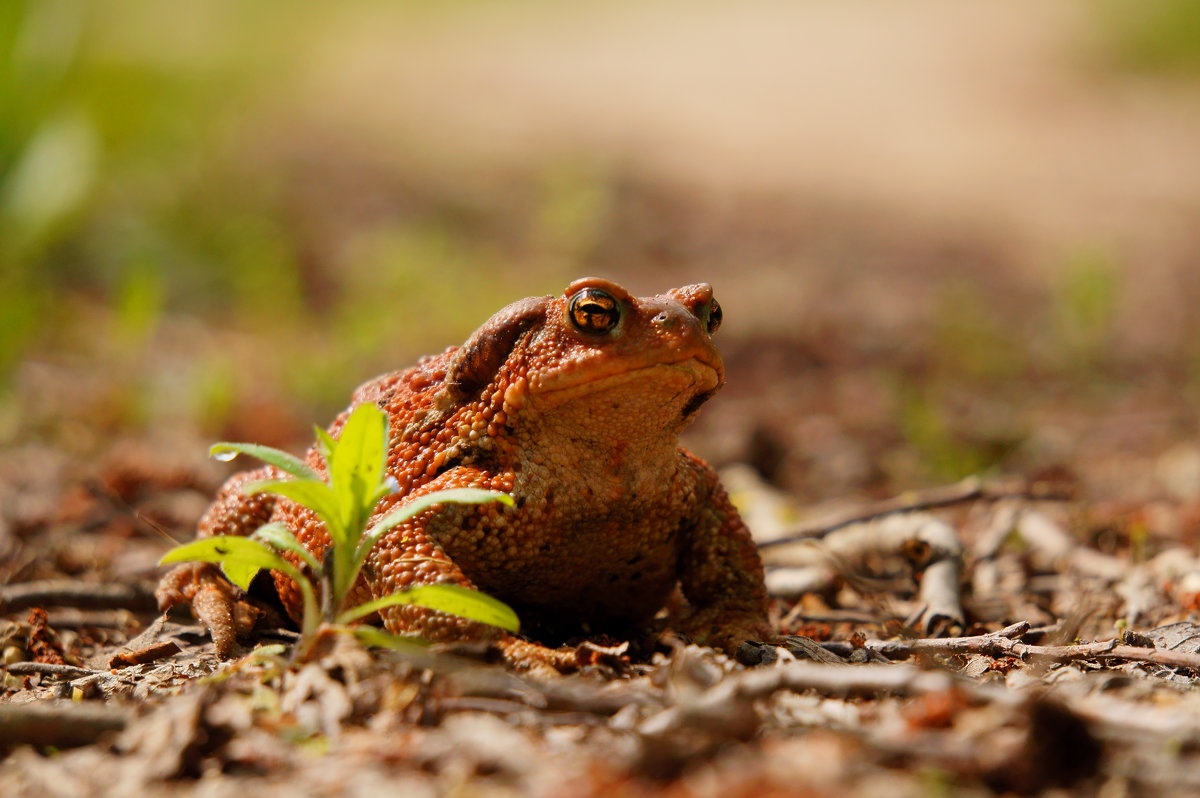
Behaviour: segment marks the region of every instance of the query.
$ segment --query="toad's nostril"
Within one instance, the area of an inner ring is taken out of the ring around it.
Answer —
[[[675,321],[671,315],[664,310],[653,317],[653,322],[655,325],[664,329],[669,329],[675,326]]]

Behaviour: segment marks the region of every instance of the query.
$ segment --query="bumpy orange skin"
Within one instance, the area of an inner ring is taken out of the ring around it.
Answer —
[[[698,642],[732,651],[742,640],[769,638],[762,566],[749,534],[708,464],[678,446],[678,435],[702,402],[723,384],[723,365],[710,337],[719,313],[708,285],[692,285],[650,298],[634,298],[613,282],[587,277],[570,285],[561,297],[529,298],[502,309],[460,346],[364,384],[355,392],[351,406],[373,401],[385,410],[392,426],[386,468],[401,488],[376,509],[380,514],[411,498],[445,488],[474,487],[510,492],[516,505],[448,506],[425,513],[386,535],[371,553],[355,599],[378,597],[415,585],[447,583],[476,587],[512,605],[535,640],[556,640],[585,632],[621,633],[646,623],[679,585],[691,611],[675,627]],[[248,534],[268,519],[286,523],[319,558],[329,543],[323,527],[311,513],[286,499],[240,493],[246,482],[277,475],[268,468],[231,477],[200,524],[200,535]],[[492,628],[423,608],[400,605],[384,611],[383,622],[394,633],[418,633],[437,642],[493,637]],[[580,329],[571,306],[572,297],[597,290],[610,297],[620,320],[610,329]],[[563,667],[565,655],[505,636],[499,644],[517,665],[540,660]],[[293,615],[301,606],[296,585],[276,573],[276,586]],[[349,409],[329,429],[336,438]],[[307,462],[320,469],[319,457],[310,451]]]

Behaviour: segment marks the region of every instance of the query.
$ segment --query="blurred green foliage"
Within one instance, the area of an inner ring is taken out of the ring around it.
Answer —
[[[114,335],[130,346],[150,335],[166,303],[187,307],[199,298],[193,287],[207,283],[222,297],[242,281],[247,236],[220,235],[238,210],[250,216],[271,208],[252,188],[227,184],[211,190],[220,195],[221,213],[209,213],[214,196],[193,190],[197,182],[210,176],[221,157],[222,136],[236,119],[239,101],[252,92],[263,48],[248,46],[253,25],[229,24],[235,11],[229,4],[161,6],[144,1],[99,5],[69,0],[12,0],[0,5],[0,183],[0,272],[6,289],[0,293],[0,374],[7,372],[29,341],[72,325],[72,309],[65,294],[80,294],[115,311]],[[236,13],[253,17],[279,10],[281,3],[260,3]]]
[[[1059,347],[1057,351],[1066,360],[1061,366],[1067,373],[1091,375],[1110,361],[1120,295],[1120,270],[1117,264],[1101,250],[1084,249],[1070,258],[1054,288],[1053,295]]]
[[[336,406],[363,375],[454,342],[510,298],[510,263],[527,252],[520,295],[544,286],[558,288],[562,273],[593,250],[606,199],[601,172],[554,163],[527,181],[528,229],[514,233],[501,226],[511,197],[493,189],[483,201],[496,207],[464,208],[452,189],[378,182],[372,202],[397,204],[395,211],[374,209],[329,233],[317,224],[345,197],[306,194],[306,180],[320,181],[321,163],[289,162],[287,135],[304,135],[270,120],[272,105],[331,22],[372,8],[372,4],[238,3],[231,0],[162,4],[141,0],[94,4],[73,0],[9,0],[0,9],[0,387],[26,352],[76,352],[109,362],[127,394],[114,412],[123,424],[148,420],[157,401],[179,404],[178,387],[159,389],[148,368],[169,369],[186,385],[183,402],[210,431],[218,430],[253,380],[197,340],[192,364],[143,364],[164,318],[201,317],[210,329],[250,331],[281,360],[297,362],[278,387],[299,405]]]
[[[1121,67],[1144,72],[1169,72],[1185,74],[1200,74],[1200,4],[1194,0],[1109,0],[1097,7],[1104,28],[1104,46],[1111,58]]]
[[[1001,381],[1017,377],[1027,368],[1026,353],[1017,343],[1014,331],[1005,325],[1000,309],[989,303],[985,290],[972,280],[962,278],[945,284],[937,293],[932,313],[930,349],[939,373],[980,379]]]
[[[898,423],[902,436],[919,455],[924,468],[931,478],[940,481],[954,481],[983,472],[997,460],[982,448],[969,441],[952,426],[951,415],[930,386],[917,386],[899,383]]]

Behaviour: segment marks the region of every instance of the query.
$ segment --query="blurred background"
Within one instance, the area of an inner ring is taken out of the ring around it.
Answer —
[[[579,275],[609,276],[641,296],[690,282],[711,281],[724,307],[728,386],[690,432],[689,444],[719,463],[744,461],[803,501],[883,495],[983,472],[1071,482],[1097,498],[1196,500],[1200,487],[1196,405],[1200,384],[1200,5],[1191,0],[965,3],[960,0],[656,0],[652,2],[310,2],[6,0],[0,10],[0,445],[10,456],[47,446],[73,462],[93,462],[131,438],[202,458],[207,441],[232,438],[301,448],[364,379],[460,341],[501,305],[525,296],[558,292]]]

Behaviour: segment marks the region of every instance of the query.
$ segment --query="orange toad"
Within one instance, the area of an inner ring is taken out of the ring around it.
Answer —
[[[351,407],[373,401],[386,412],[392,424],[386,466],[400,490],[380,503],[379,514],[405,500],[445,488],[474,487],[511,493],[516,505],[448,505],[425,513],[385,534],[370,555],[352,603],[419,584],[448,583],[475,587],[513,606],[531,638],[548,644],[591,632],[622,635],[643,626],[663,608],[678,585],[688,608],[672,627],[697,642],[732,652],[743,640],[769,638],[762,565],[751,537],[710,467],[678,444],[678,434],[723,382],[723,363],[711,339],[722,318],[709,285],[686,286],[655,297],[635,298],[611,281],[588,277],[572,283],[561,297],[535,297],[516,302],[499,311],[460,346],[364,384],[355,392]],[[319,558],[329,543],[324,527],[310,511],[271,494],[242,495],[243,484],[282,475],[268,467],[232,476],[200,523],[200,535],[249,534],[268,520],[281,521]],[[436,642],[494,638],[513,664],[572,666],[572,650],[547,648],[438,611],[407,605],[384,609],[382,623],[395,633],[418,633]],[[237,597],[211,566],[186,565],[166,575],[158,591],[161,605],[190,602],[211,629],[222,656],[232,648]],[[294,582],[275,573],[276,586],[289,612],[297,613],[301,602]],[[320,458],[311,450],[306,462],[323,474]],[[348,410],[330,428],[337,437]]]

